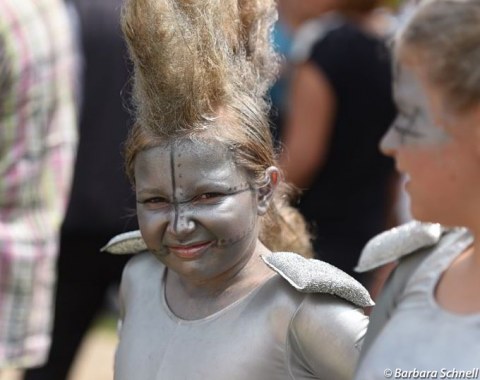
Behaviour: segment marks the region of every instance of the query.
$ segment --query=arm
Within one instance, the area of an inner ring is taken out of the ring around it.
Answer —
[[[347,380],[352,378],[359,354],[362,340],[367,328],[368,320],[363,311],[350,303],[337,297],[325,294],[313,294],[306,297],[292,321],[289,333],[289,339],[291,351],[291,371],[295,378],[305,378],[301,375],[309,374],[312,378],[326,380]]]
[[[294,71],[289,102],[290,106],[284,133],[282,137],[285,149],[281,159],[281,165],[285,172],[288,181],[301,188],[308,187],[315,173],[322,167],[328,151],[336,105],[334,92],[325,75],[310,62],[306,62],[298,65]]]

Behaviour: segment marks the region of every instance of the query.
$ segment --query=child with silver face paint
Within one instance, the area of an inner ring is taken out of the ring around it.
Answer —
[[[309,239],[302,219],[296,210],[288,206],[287,192],[277,168],[267,119],[268,105],[264,97],[273,77],[276,59],[269,41],[269,32],[275,17],[275,2],[262,0],[128,0],[124,6],[123,26],[135,68],[134,87],[137,104],[136,123],[125,146],[127,171],[135,187],[140,230],[114,238],[105,249],[110,251],[139,253],[126,267],[121,284],[122,313],[119,344],[115,362],[115,380],[202,379],[218,380],[285,379],[351,379],[367,322],[362,309],[372,303],[367,291],[352,278],[328,264],[308,259],[292,252],[310,255]]]
[[[412,214],[418,220],[380,235],[366,245],[359,262],[358,271],[366,271],[388,262],[398,261],[398,265],[388,281],[373,311],[356,376],[357,380],[396,378],[478,378],[480,351],[480,255],[478,244],[480,227],[480,0],[434,0],[423,4],[396,37],[395,52],[398,66],[394,89],[400,115],[380,144],[383,152],[394,157],[398,169],[409,176],[406,188],[410,196]]]

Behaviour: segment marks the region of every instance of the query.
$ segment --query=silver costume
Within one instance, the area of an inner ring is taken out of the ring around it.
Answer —
[[[367,327],[368,319],[363,313],[362,307],[373,303],[364,289],[347,275],[328,265],[319,264],[314,260],[306,260],[292,253],[276,253],[262,257],[267,265],[279,274],[275,274],[260,286],[244,297],[216,313],[198,320],[182,320],[170,310],[165,298],[165,281],[166,267],[149,253],[140,253],[127,264],[122,280],[121,295],[124,310],[120,330],[120,341],[115,358],[115,380],[162,380],[304,380],[308,379],[341,380],[351,379],[358,357],[361,343]],[[144,250],[138,237],[134,234],[114,241],[105,249],[120,252],[118,248],[134,242],[139,252]],[[301,271],[309,280],[302,283]]]
[[[480,331],[480,314],[458,315],[444,309],[435,301],[435,289],[442,274],[458,256],[473,243],[473,237],[467,229],[443,230],[443,235],[437,235],[436,242],[433,246],[431,241],[425,240],[425,245],[414,252],[408,252],[408,248],[395,271],[390,277],[372,314],[370,324],[355,380],[383,380],[389,375],[393,378],[480,378]],[[379,250],[389,251],[389,245],[394,243],[396,251],[401,240],[408,241],[412,236],[416,239],[425,232],[415,228],[406,228],[407,232],[394,238],[395,242],[385,240],[388,234],[383,236],[383,241],[377,240],[376,244]],[[363,259],[374,260],[370,251]],[[431,229],[432,225],[424,225],[420,229]]]

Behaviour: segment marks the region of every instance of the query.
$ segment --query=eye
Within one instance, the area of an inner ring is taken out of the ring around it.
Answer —
[[[137,200],[137,202],[150,208],[159,208],[164,207],[169,205],[169,201],[165,198],[161,197],[148,197],[150,198],[141,199]]]
[[[161,197],[151,197],[153,198],[149,198],[142,202],[143,203],[157,204],[158,203],[166,203],[167,201],[167,200]]]
[[[419,138],[423,137],[423,133],[419,132],[416,124],[419,116],[417,111],[411,111],[399,110],[399,114],[397,118],[394,122],[392,126],[395,131],[401,135],[402,139],[406,137],[415,138]]]
[[[205,203],[217,201],[226,195],[224,193],[216,192],[206,192],[208,193],[204,193],[197,196],[193,199],[194,202]]]

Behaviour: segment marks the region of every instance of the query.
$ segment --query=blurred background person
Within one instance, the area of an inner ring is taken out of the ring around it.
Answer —
[[[334,265],[358,278],[353,271],[362,247],[371,237],[387,228],[395,185],[393,165],[391,159],[381,156],[378,146],[381,137],[394,119],[396,112],[392,98],[390,53],[385,41],[391,26],[389,15],[377,10],[379,3],[375,0],[329,0],[328,5],[333,11],[310,17],[306,14],[301,15],[302,4],[307,3],[311,7],[316,3],[326,7],[325,1],[300,0],[280,0],[288,6],[288,14],[283,15],[296,28],[290,58],[295,64],[290,86],[286,122],[283,127],[282,140],[284,147],[282,154],[282,163],[288,180],[304,191],[298,207],[312,225],[315,238],[314,244],[317,257]]]
[[[480,231],[480,102],[480,0],[438,0],[424,2],[395,38],[394,48],[395,64],[395,97],[400,115],[382,140],[381,150],[395,159],[397,168],[408,175],[407,191],[411,198],[411,211],[417,222],[410,223],[391,232],[384,233],[364,250],[358,269],[371,269],[382,263],[393,261],[398,263],[376,304],[362,348],[362,356],[355,379],[362,380],[386,379],[385,369],[394,368],[393,377],[440,378],[479,378],[478,365],[480,357],[480,263],[479,239]]]
[[[298,40],[308,39],[315,39],[317,34],[315,27],[311,28],[309,25],[314,24],[318,17],[325,13],[334,9],[336,0],[310,1],[305,1],[295,2],[291,0],[277,0],[279,18],[275,25],[273,36],[275,48],[282,59],[279,75],[269,93],[272,104],[270,115],[270,119],[275,145],[280,147],[280,139],[285,121],[288,105],[288,95],[294,63],[293,54],[297,47],[302,45],[307,46]]]
[[[278,0],[277,2],[279,17],[275,25],[273,34],[274,44],[277,51],[282,59],[279,75],[269,93],[272,105],[270,113],[270,119],[272,126],[272,132],[275,144],[278,146],[283,127],[285,120],[288,103],[288,91],[293,63],[291,58],[291,54],[294,36],[297,44],[300,39],[296,33],[303,26],[313,19],[313,21],[326,12],[334,9],[336,0],[310,1],[304,1],[296,2],[289,0]],[[312,32],[316,35],[316,31]]]
[[[71,199],[62,229],[60,255],[58,269],[58,285],[52,347],[48,362],[45,366],[26,372],[24,380],[66,380],[81,342],[92,322],[105,305],[105,298],[112,285],[118,283],[127,258],[100,253],[99,250],[113,235],[137,228],[135,217],[131,217],[135,206],[133,194],[124,174],[121,152],[123,143],[126,138],[129,123],[127,98],[129,94],[127,86],[128,70],[126,64],[126,52],[119,25],[121,0],[74,0],[80,18],[81,36],[84,58],[82,109],[80,123],[80,138]]]
[[[55,282],[55,264],[57,255],[60,224],[64,216],[71,180],[76,143],[76,114],[74,98],[76,57],[72,30],[65,4],[60,0],[0,0],[0,374],[4,368],[26,368],[42,364],[46,359],[50,343],[53,298]]]

